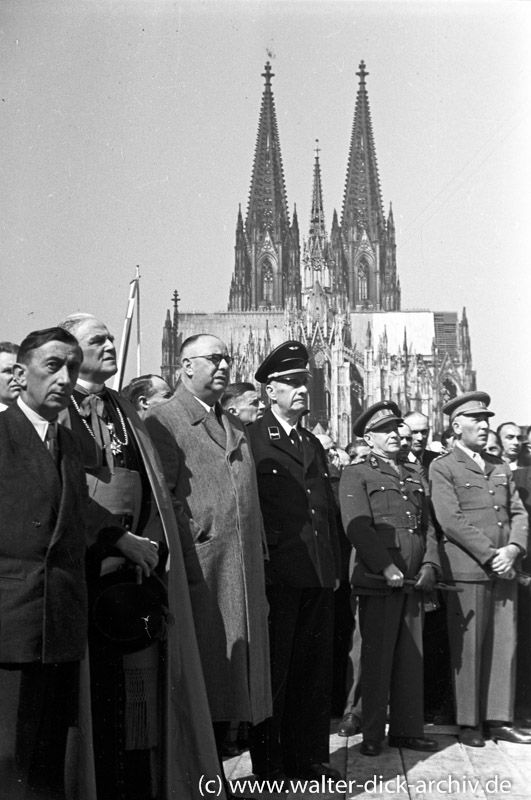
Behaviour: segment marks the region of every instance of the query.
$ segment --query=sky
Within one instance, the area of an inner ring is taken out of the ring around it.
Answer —
[[[531,339],[529,237],[531,204],[531,3],[508,0],[467,2],[385,2],[268,0],[171,2],[167,0],[2,0],[0,7],[0,269],[0,339],[19,341],[31,330],[52,325],[74,311],[90,311],[102,319],[120,340],[131,278],[140,264],[142,372],[160,371],[162,326],[176,288],[184,311],[226,311],[232,270],[238,205],[247,206],[266,60],[270,59],[288,202],[292,212],[296,203],[301,235],[308,235],[315,139],[319,140],[326,222],[329,230],[334,208],[341,211],[360,60],[364,59],[384,209],[393,204],[403,309],[467,310],[478,387],[491,393],[495,424],[509,419],[531,425],[531,371],[526,366]],[[135,374],[132,355],[126,376]]]

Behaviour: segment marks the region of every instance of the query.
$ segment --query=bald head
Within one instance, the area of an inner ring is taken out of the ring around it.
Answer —
[[[184,387],[196,397],[211,406],[220,398],[229,382],[231,358],[223,341],[216,337],[209,334],[200,334],[189,338],[182,344],[180,356],[182,366],[181,379]]]
[[[407,414],[403,417],[404,424],[405,422],[410,429],[412,438],[411,447],[411,451],[417,459],[421,458],[426,448],[429,435],[429,424],[428,417],[420,412],[414,411]]]

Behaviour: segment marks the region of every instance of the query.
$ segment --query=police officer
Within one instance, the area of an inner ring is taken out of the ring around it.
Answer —
[[[456,441],[452,451],[433,462],[430,471],[432,499],[436,515],[444,533],[442,559],[443,573],[457,581],[462,593],[448,593],[447,601],[449,641],[455,690],[457,722],[461,727],[460,741],[470,746],[482,747],[485,743],[480,723],[487,722],[486,731],[494,739],[531,745],[531,735],[512,724],[514,709],[517,583],[513,566],[517,558],[525,553],[527,542],[527,515],[516,490],[510,467],[499,458],[484,451],[488,437],[490,396],[484,392],[475,391],[453,398],[442,409],[450,418]]]
[[[308,352],[300,342],[288,341],[273,350],[256,372],[256,380],[264,384],[271,404],[262,417],[248,428],[257,471],[259,493],[270,558],[266,565],[266,591],[270,608],[269,619],[273,703],[273,717],[254,728],[251,746],[253,770],[259,777],[281,780],[286,776],[310,779],[340,779],[340,773],[329,766],[329,731],[331,703],[334,611],[333,592],[338,583],[340,560],[336,530],[334,502],[329,481],[326,457],[320,442],[299,423],[308,408]]]
[[[422,658],[423,590],[432,591],[437,576],[438,552],[426,494],[427,489],[423,476],[409,465],[397,462],[400,445],[398,427],[402,422],[400,410],[393,401],[384,401],[371,405],[354,423],[354,433],[364,437],[372,452],[363,463],[349,466],[344,470],[340,485],[340,500],[344,529],[356,552],[351,571],[352,592],[359,596],[359,620],[362,639],[361,654],[362,734],[361,753],[368,756],[379,756],[384,735],[388,700],[390,707],[389,742],[391,746],[434,752],[437,748],[435,740],[423,738],[423,662]],[[404,584],[404,580],[415,580],[414,585]]]

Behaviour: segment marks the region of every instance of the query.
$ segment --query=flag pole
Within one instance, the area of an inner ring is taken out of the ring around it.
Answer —
[[[117,364],[118,369],[114,381],[113,389],[118,392],[122,387],[127,357],[133,316],[139,287],[139,268],[137,264],[135,277],[130,283],[130,288],[127,308],[123,328],[119,354]],[[139,359],[139,346],[138,344],[137,355],[137,359]]]

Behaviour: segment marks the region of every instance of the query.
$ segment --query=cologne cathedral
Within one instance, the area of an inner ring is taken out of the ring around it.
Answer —
[[[475,388],[468,324],[464,308],[460,321],[456,312],[402,311],[400,282],[397,273],[395,231],[392,208],[384,215],[366,80],[368,75],[363,60],[357,73],[359,81],[348,159],[341,220],[334,209],[330,234],[325,227],[319,149],[315,153],[310,227],[301,247],[296,207],[290,220],[269,61],[265,66],[263,91],[247,212],[244,220],[240,206],[237,217],[234,266],[227,311],[215,313],[182,313],[177,292],[173,295],[173,315],[168,311],[163,333],[161,375],[174,386],[179,374],[178,354],[182,343],[188,336],[206,331],[223,339],[234,359],[231,381],[253,381],[256,368],[270,350],[289,338],[303,341],[311,355],[310,410],[305,422],[315,432],[326,432],[343,447],[352,439],[352,423],[363,408],[382,399],[394,399],[403,411],[418,410],[427,415],[436,434],[443,430],[442,404],[454,395]]]

